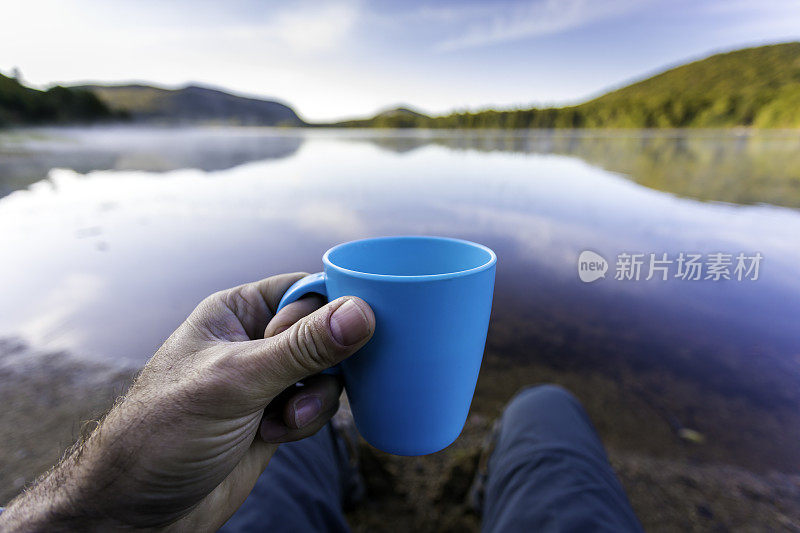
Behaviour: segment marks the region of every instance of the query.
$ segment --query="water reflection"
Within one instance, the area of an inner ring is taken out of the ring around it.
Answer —
[[[800,307],[799,212],[789,208],[705,203],[664,193],[607,170],[587,157],[557,155],[568,150],[601,157],[601,142],[591,137],[568,141],[551,136],[549,148],[532,149],[547,141],[528,138],[525,153],[479,148],[484,136],[422,133],[314,132],[234,132],[229,140],[221,130],[208,139],[198,132],[137,148],[131,133],[82,138],[87,162],[95,151],[116,154],[111,170],[55,169],[45,179],[0,199],[0,248],[7,252],[0,266],[4,286],[0,309],[0,336],[18,336],[35,346],[140,365],[202,297],[214,291],[278,272],[321,269],[320,256],[331,245],[345,240],[388,234],[436,234],[466,238],[487,244],[498,252],[497,289],[486,362],[474,408],[481,409],[510,395],[519,380],[570,379],[582,398],[596,403],[594,414],[620,444],[660,453],[682,453],[759,468],[797,469],[800,433],[800,333],[795,326]],[[584,285],[576,276],[576,259],[581,250],[592,249],[612,260],[620,251],[763,253],[761,278],[756,282],[618,281],[611,278]],[[667,160],[682,151],[668,147],[725,145],[717,155],[723,168],[734,167],[741,152],[727,145],[754,142],[736,137],[701,140],[660,140],[623,138],[616,152],[606,144],[607,160],[626,165],[622,153],[644,145]],[[688,451],[658,431],[677,432],[688,427],[707,436],[708,445]],[[136,167],[129,153],[162,154],[173,166]],[[25,146],[37,159],[34,143]]]
[[[763,203],[800,208],[800,134],[795,131],[666,131],[556,131],[536,130],[516,132],[449,132],[433,131],[417,134],[366,135],[363,139],[391,151],[403,153],[431,144],[436,144],[459,150],[498,151],[534,154],[557,154],[577,157],[591,164],[623,175],[647,187],[701,200],[746,204]]]
[[[144,170],[156,172],[187,168],[217,171],[260,160],[289,157],[298,150],[306,138],[332,137],[370,143],[395,153],[407,153],[426,146],[439,145],[455,150],[572,156],[625,177],[650,188],[705,201],[800,207],[800,133],[793,131],[716,131],[712,130],[658,131],[482,131],[360,131],[271,129],[267,128],[144,128],[50,129],[21,130],[17,133],[0,135],[0,196],[44,178],[51,168],[69,168],[85,174],[93,170]]]
[[[303,140],[302,135],[256,128],[121,128],[74,129],[44,129],[22,130],[0,135],[0,197],[45,178],[52,168],[68,168],[80,173],[86,173],[96,170],[138,170],[161,172],[186,168],[195,168],[210,172],[232,168],[251,161],[289,157],[299,149]]]

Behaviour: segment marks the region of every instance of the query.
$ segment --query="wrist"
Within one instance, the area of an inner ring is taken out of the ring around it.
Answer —
[[[126,521],[131,516],[130,507],[135,506],[134,498],[129,497],[126,470],[130,465],[132,454],[121,442],[120,435],[107,426],[107,419],[87,439],[76,444],[54,468],[39,478],[35,484],[12,501],[0,516],[0,530],[34,532],[43,531],[157,531],[151,525]],[[143,513],[137,518],[144,518],[147,513]]]
[[[101,529],[106,525],[98,513],[91,512],[85,508],[86,499],[80,495],[80,479],[76,476],[77,464],[77,456],[83,451],[76,447],[55,467],[43,476],[31,487],[11,501],[0,517],[0,524],[3,531],[23,531],[27,532],[48,531],[62,531],[79,529],[92,531]]]

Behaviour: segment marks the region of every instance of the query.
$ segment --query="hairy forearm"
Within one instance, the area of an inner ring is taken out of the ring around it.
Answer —
[[[148,403],[130,391],[128,397],[116,405],[88,438],[80,441],[69,450],[59,464],[38,479],[34,485],[12,501],[0,517],[0,531],[50,532],[67,531],[179,531],[210,530],[220,527],[238,505],[230,509],[231,502],[244,499],[277,446],[264,443],[255,443],[261,453],[249,455],[237,468],[251,473],[252,480],[231,484],[222,484],[207,494],[199,495],[183,486],[188,473],[154,467],[150,460],[175,451],[174,439],[163,438],[157,441],[151,438],[153,428],[176,425],[175,421],[142,409]],[[206,439],[206,443],[216,449],[215,439]],[[176,448],[185,453],[189,448],[185,445]],[[218,438],[230,439],[229,433]]]
[[[103,525],[101,517],[94,516],[85,506],[86,502],[80,495],[81,491],[77,473],[80,469],[80,464],[84,451],[85,442],[80,442],[71,448],[60,463],[37,480],[35,484],[12,501],[0,517],[0,524],[3,531],[23,531],[27,532],[48,531],[73,531],[77,529],[97,530]]]
[[[120,432],[107,427],[112,425],[107,419],[113,416],[113,410],[88,437],[81,439],[67,451],[61,461],[9,504],[0,517],[0,531],[103,531],[128,530],[141,525],[146,527],[150,524],[131,524],[126,522],[124,504],[127,498],[121,488],[127,484],[124,480],[125,473],[134,461],[135,449],[131,449],[130,442],[122,444]],[[141,513],[140,518],[146,519],[148,513]]]

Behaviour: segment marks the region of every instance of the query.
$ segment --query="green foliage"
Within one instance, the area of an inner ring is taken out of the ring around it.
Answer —
[[[127,114],[133,121],[166,124],[214,124],[295,127],[305,125],[304,121],[298,116],[294,110],[280,102],[240,96],[212,88],[191,85],[176,89],[168,89],[145,85],[88,85],[75,88],[89,90],[114,112]]]
[[[432,120],[430,117],[407,108],[400,107],[382,112],[370,119],[354,120],[343,122],[335,125],[346,127],[365,127],[388,128],[407,128],[424,127],[428,126],[428,122]]]
[[[95,95],[88,91],[56,86],[46,91],[41,91],[23,86],[15,79],[0,75],[0,125],[33,124],[79,122],[90,122],[112,118],[116,116]]]
[[[558,108],[534,108],[502,111],[494,110],[454,113],[444,116],[430,117],[406,108],[390,110],[368,119],[343,122],[335,125],[346,127],[476,129],[577,128],[714,128],[727,127],[800,128],[800,43],[786,43],[746,49],[720,54],[675,68],[578,105]],[[54,87],[44,92],[23,86],[17,80],[0,75],[0,125],[16,124],[83,122],[131,116],[156,117],[190,120],[202,114],[205,119],[260,123],[302,125],[302,121],[287,106],[237,97],[216,91],[190,87],[175,91],[143,86],[70,88]]]
[[[400,123],[385,118],[384,113],[372,119],[344,122],[340,126],[371,127],[482,128],[489,129],[554,128],[713,128],[723,127],[800,128],[800,43],[787,43],[747,49],[721,54],[681,66],[611,92],[579,105],[559,108],[536,108],[502,111],[492,110],[456,113],[432,118],[421,114],[406,114]]]

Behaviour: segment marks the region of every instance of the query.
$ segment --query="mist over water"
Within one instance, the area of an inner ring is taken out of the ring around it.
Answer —
[[[800,311],[800,211],[800,137],[796,133],[746,134],[714,132],[513,132],[384,132],[240,128],[178,129],[113,129],[20,130],[0,135],[0,280],[0,337],[20,339],[37,349],[64,350],[76,356],[140,367],[201,299],[214,291],[285,271],[320,271],[323,251],[339,242],[376,235],[432,234],[471,239],[494,248],[498,256],[496,293],[486,359],[473,409],[488,403],[506,369],[535,369],[544,380],[549,371],[608,383],[639,399],[676,430],[695,428],[712,441],[713,457],[761,468],[796,468],[800,427],[800,332],[795,324]],[[621,253],[760,253],[764,256],[758,281],[615,280],[615,259]],[[577,274],[577,259],[582,250],[592,250],[610,262],[606,278],[583,284]]]

